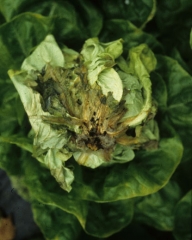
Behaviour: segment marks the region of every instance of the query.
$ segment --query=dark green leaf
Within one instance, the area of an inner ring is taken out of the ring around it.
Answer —
[[[4,23],[5,21],[5,20],[1,12],[0,13],[0,25]]]
[[[182,161],[176,170],[172,178],[174,181],[178,181],[177,182],[182,190],[182,191],[184,194],[188,192],[191,188],[192,178],[191,172],[192,166],[192,158],[187,161]],[[189,154],[188,156],[190,156]]]
[[[78,1],[74,0],[73,3],[76,9],[76,13],[77,11],[79,15],[79,17],[83,23],[84,27],[85,27],[88,33],[88,37],[96,37],[100,33],[103,23],[103,17],[98,9],[89,1],[84,0],[80,1]]]
[[[182,111],[182,108],[186,106],[188,103],[190,106],[191,98],[192,82],[192,78],[178,63],[178,62],[168,57],[161,56],[157,56],[158,64],[157,68],[158,70],[161,74],[167,86],[168,96],[168,102],[169,108],[175,108],[180,110],[178,111]],[[187,121],[190,123],[186,117],[181,123],[181,125],[183,121]],[[182,113],[178,115],[181,115],[178,117],[182,116]]]
[[[184,70],[185,70],[190,74],[192,74],[192,69],[190,69],[186,62],[186,60],[185,62],[181,56],[180,52],[177,50],[179,49],[173,48],[172,52],[170,53],[170,57],[171,57],[178,61],[178,62]]]
[[[117,164],[111,167],[105,168],[101,168],[93,170],[80,167],[75,165],[74,174],[76,175],[71,194],[73,194],[83,199],[95,201],[111,201],[130,198],[137,196],[143,196],[157,191],[166,184],[178,165],[182,156],[183,149],[181,143],[177,139],[171,138],[169,139],[162,139],[159,149],[151,151],[144,151],[136,152],[136,157],[133,162],[122,164]],[[173,153],[172,149],[176,149]]]
[[[191,203],[192,197],[192,190],[191,190],[183,197],[177,205],[175,209],[175,215],[174,228],[173,233],[176,239],[177,240],[190,240],[191,238],[191,226],[192,222],[191,220],[192,202]]]
[[[133,215],[133,201],[131,200],[120,200],[122,201],[118,201],[110,203],[99,203],[89,202],[87,220],[85,228],[85,230],[87,233],[97,237],[107,237],[119,231],[129,224],[131,222]]]
[[[64,240],[62,239],[69,240],[73,240],[77,239],[81,229],[80,225],[75,217],[71,214],[67,213],[56,207],[52,206],[45,205],[39,202],[35,201],[33,202],[32,203],[32,207],[34,219],[40,228],[42,232],[47,240]]]
[[[192,131],[192,94],[191,96],[192,88],[192,78],[178,63],[178,62],[168,57],[161,56],[157,56],[158,64],[157,68],[157,72],[163,76],[167,89],[168,98],[167,105],[168,105],[166,114],[171,122],[174,126],[181,138],[183,142],[185,147],[184,152],[184,159],[186,160],[191,158],[192,151],[191,150],[192,141],[189,137]]]
[[[41,167],[39,163],[34,159],[28,157],[23,163],[25,171],[25,178],[27,187],[32,198],[41,202],[42,203],[58,207],[59,208],[66,212],[74,215],[79,221],[84,230],[91,235],[101,237],[106,237],[120,230],[127,225],[131,221],[133,214],[133,207],[132,200],[126,200],[103,204],[80,200],[78,196],[73,195],[63,191],[58,185],[47,169]]]
[[[167,54],[169,55],[173,48],[177,48],[181,55],[188,65],[191,70],[192,67],[191,61],[192,57],[192,53],[190,50],[189,39],[189,35],[192,25],[192,21],[190,9],[192,8],[192,1],[183,1],[177,0],[173,1],[159,0],[157,4],[157,11],[155,19],[157,24],[156,29],[158,33],[159,37],[158,36],[159,41],[163,44]]]
[[[154,0],[141,0],[143,1],[137,0],[110,0],[112,1],[103,0],[102,3],[102,7],[104,11],[104,14],[107,19],[123,19],[131,21],[134,24],[138,27],[144,27],[146,23],[152,19],[155,13],[156,9],[156,1]]]
[[[10,83],[7,84],[0,81],[0,94],[1,98],[0,103],[0,110],[1,108],[0,115],[0,131],[1,135],[7,135],[13,132],[15,129],[18,123],[18,121],[16,111],[16,100],[18,96],[18,95],[13,87]]]
[[[140,44],[145,43],[154,51],[160,54],[163,50],[161,44],[151,35],[144,32],[140,29],[135,26],[130,22],[126,20],[118,19],[114,19],[112,20],[105,21],[105,23],[103,29],[101,33],[101,41],[105,42],[115,40],[121,38],[123,39],[124,43],[124,47],[125,51]]]
[[[2,14],[6,20],[7,22],[11,20],[14,16],[20,13],[22,9],[22,7],[26,6],[26,1],[24,0],[17,0],[13,1],[9,0],[0,0],[0,6],[1,6],[0,10]]]
[[[5,24],[0,27],[0,47],[1,51],[0,66],[0,78],[5,80],[7,77],[7,71],[11,68],[15,69],[19,69],[22,62],[26,56],[28,56],[33,47],[42,41],[48,33],[50,29],[50,20],[47,18],[37,14],[29,13],[25,13],[15,18],[11,21]]]
[[[20,158],[21,154],[21,152],[19,148],[13,145],[6,143],[0,141],[0,168],[4,169],[9,175],[14,175],[19,176],[23,174],[22,166],[22,162]]]
[[[161,110],[165,110],[167,106],[167,90],[166,85],[162,77],[159,73],[155,72],[152,72],[150,75],[152,83],[152,92],[153,98],[157,101],[158,105],[158,111]]]
[[[165,187],[158,192],[141,198],[136,199],[135,210],[135,217],[137,221],[147,224],[156,228],[163,231],[172,231],[174,226],[174,208],[177,203],[180,199],[181,195],[181,191],[179,187],[176,182],[170,181]]]

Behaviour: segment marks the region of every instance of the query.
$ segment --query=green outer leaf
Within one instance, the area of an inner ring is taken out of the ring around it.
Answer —
[[[126,20],[120,19],[114,19],[110,20],[106,20],[104,23],[104,26],[102,31],[100,35],[100,41],[105,42],[107,42],[121,38],[123,39],[124,47],[125,54],[130,48],[138,46],[140,44],[146,43],[150,48],[152,50],[157,53],[162,53],[163,51],[163,47],[157,40],[153,35],[144,32],[140,29],[138,28],[130,22]]]
[[[191,190],[192,175],[191,176],[192,162],[192,157],[191,159],[187,161],[183,161],[180,163],[173,176],[172,179],[177,182],[182,190],[183,193],[185,193]]]
[[[192,30],[191,28],[190,37],[190,46],[192,50]]]
[[[102,6],[104,10],[104,13],[107,19],[126,19],[132,22],[137,26],[141,28],[143,28],[146,24],[146,23],[152,19],[155,13],[156,9],[156,1],[154,0],[139,0],[141,1],[135,0],[131,0],[127,1],[121,0],[113,0],[109,1],[103,0],[102,2]]]
[[[157,190],[168,181],[165,171],[169,172],[169,178],[172,172],[178,163],[179,150],[181,147],[177,141],[172,138],[161,143],[161,147],[165,147],[163,152],[161,148],[158,151],[159,157],[155,158],[155,151],[141,153],[137,156],[136,161],[132,162],[129,167],[124,165],[122,169],[119,168],[120,163],[116,167],[116,174],[111,167],[110,174],[112,171],[113,181],[109,182],[109,176],[105,179],[105,183],[103,187],[106,191],[102,191],[100,179],[98,177],[99,172],[97,172],[97,178],[93,178],[99,185],[92,185],[92,195],[96,193],[100,192],[100,197],[104,192],[105,196],[110,196],[110,199],[105,199],[105,201],[116,200],[116,202],[108,203],[107,204],[84,201],[79,198],[85,199],[87,194],[90,194],[85,187],[86,181],[83,186],[74,184],[71,193],[62,192],[62,190],[52,178],[47,170],[41,167],[37,161],[32,160],[24,161],[25,179],[30,194],[32,198],[40,202],[57,207],[68,213],[75,215],[86,232],[94,236],[101,237],[106,237],[120,230],[124,227],[131,221],[133,214],[133,207],[130,200],[117,201],[124,194],[125,199],[140,195],[146,195]],[[88,177],[87,175],[89,184],[92,181],[89,175]],[[178,152],[174,151],[170,152],[173,148],[178,150]],[[126,178],[126,185],[122,180]],[[103,168],[108,172],[109,168]],[[115,187],[117,191],[113,191]],[[150,160],[149,155],[152,155]],[[91,199],[91,194],[88,198]],[[133,188],[131,190],[131,184]],[[119,184],[115,186],[118,182]],[[86,175],[84,177],[85,180]]]
[[[50,14],[49,15],[53,25],[52,30],[52,34],[56,37],[57,41],[63,42],[64,41],[67,46],[71,46],[72,43],[73,50],[74,49],[80,49],[82,45],[83,41],[89,37],[87,30],[83,25],[81,18],[81,16],[78,16],[78,12],[75,8],[71,3],[71,1],[65,1],[63,2],[61,1],[56,4],[56,8],[54,5],[50,10]],[[53,3],[53,1],[48,2],[48,5],[49,5]],[[44,8],[48,7],[49,9],[49,6],[47,6]],[[46,2],[43,3],[46,4]]]
[[[0,168],[5,169],[7,173],[14,175],[19,174],[23,171],[18,167],[18,163],[20,165],[20,161],[17,162],[13,160],[19,156],[20,156],[20,150],[17,146],[11,145],[10,146],[10,141],[17,142],[18,144],[17,140],[18,134],[20,139],[23,131],[23,129],[18,124],[18,119],[17,112],[19,108],[22,108],[22,104],[17,101],[18,97],[18,96],[10,81],[0,81],[0,135]],[[16,134],[17,133],[17,137],[13,137],[12,139],[12,136]],[[27,144],[28,146],[28,142],[25,142],[25,148]],[[18,133],[18,128],[20,129],[19,134]],[[26,127],[27,126],[23,124],[23,126],[25,126]]]
[[[144,29],[147,23],[153,19],[156,13],[157,8],[156,4],[156,0],[153,0],[153,3],[150,14],[149,13],[148,17],[144,23],[142,24],[140,28],[143,29]]]
[[[89,202],[89,210],[86,223],[85,230],[88,234],[95,236],[104,238],[109,236],[121,230],[131,222],[133,215],[134,208],[133,207],[133,201],[128,199],[129,200],[125,200],[108,203],[104,203],[100,204],[92,202]]]
[[[192,219],[191,215],[192,207],[192,190],[190,190],[180,201],[177,205],[175,209],[175,217],[173,234],[176,239],[177,240],[190,240],[191,238],[191,231]]]
[[[181,67],[178,62],[168,57],[158,55],[157,57],[158,63],[156,71],[162,76],[164,81],[166,85],[167,93],[167,106],[165,114],[167,119],[168,116],[170,122],[171,122],[177,131],[177,132],[181,138],[184,145],[184,155],[183,160],[187,160],[191,159],[192,150],[191,148],[192,140],[188,137],[192,131],[192,93],[191,95],[192,89],[192,76]]]
[[[168,94],[168,104],[171,108],[172,107],[177,104],[178,105],[180,104],[184,106],[185,105],[191,101],[190,96],[191,96],[190,91],[191,93],[192,83],[192,78],[178,63],[178,62],[169,57],[158,55],[157,56],[158,63],[157,67],[157,71],[160,72],[167,86]]]
[[[161,139],[159,149],[150,151],[144,151],[136,152],[135,160],[129,163],[119,164],[106,168],[98,168],[94,170],[80,167],[76,164],[74,170],[75,180],[72,186],[73,187],[71,194],[79,197],[77,198],[100,202],[108,202],[116,200],[131,198],[138,196],[144,196],[156,192],[167,183],[174,172],[180,161],[182,156],[183,148],[180,142],[177,138],[170,138],[168,139]]]
[[[91,2],[84,0],[80,0],[82,1],[74,1],[74,4],[79,14],[81,19],[84,23],[85,26],[89,33],[88,33],[90,37],[94,37],[98,36],[98,35],[101,30],[103,22],[103,17],[98,8],[96,8]]]
[[[51,24],[50,19],[37,14],[31,13],[25,13],[16,17],[8,23],[4,24],[0,27],[0,46],[1,50],[0,67],[0,79],[7,79],[7,71],[11,68],[15,69],[19,69],[22,62],[24,58],[28,56],[33,47],[40,43],[43,40],[50,30]]]
[[[19,108],[22,108],[22,104],[21,103],[18,107],[18,100],[17,102],[18,96],[18,95],[10,82],[1,82],[0,80],[0,97],[1,95],[0,102],[0,130],[1,136],[7,136],[13,133],[18,125],[18,121],[17,112]]]
[[[190,67],[181,55],[181,54],[178,49],[174,48],[173,48],[170,54],[170,57],[178,61],[178,62],[184,70],[186,70],[191,76],[192,74],[192,68],[190,68]]]
[[[167,27],[171,27],[173,24],[176,28],[177,26],[177,24],[175,25],[176,20],[180,20],[180,18],[177,18],[183,16],[180,14],[185,14],[186,12],[186,10],[190,9],[192,6],[192,2],[190,1],[169,1],[162,0],[164,1],[160,1],[158,5],[157,17],[156,17],[158,25],[159,25],[158,27],[165,30],[170,29]],[[172,18],[170,18],[170,11],[172,14]],[[164,26],[160,25],[164,22]]]
[[[28,157],[28,161],[24,161],[23,165],[25,172],[25,178],[26,182],[31,198],[42,203],[54,206],[68,213],[73,214],[77,218],[81,225],[88,234],[99,237],[106,237],[120,230],[124,227],[129,224],[133,216],[133,204],[132,200],[127,199],[122,201],[117,201],[113,203],[109,203],[103,204],[86,201],[81,200],[77,198],[79,196],[74,196],[63,191],[54,180],[46,169],[41,166],[38,162]]]
[[[163,1],[158,1],[158,7],[155,18],[156,28],[154,29],[156,34],[163,45],[167,55],[169,55],[173,48],[177,48],[179,50],[180,54],[189,66],[190,69],[192,69],[191,61],[192,57],[192,53],[190,50],[189,37],[189,33],[191,29],[192,24],[192,20],[190,10],[188,10],[192,8],[192,2],[187,0],[179,1],[181,0],[171,1],[161,0]]]
[[[10,0],[0,0],[0,4],[1,8],[0,10],[7,22],[11,20],[11,18],[19,13],[19,9],[22,8],[20,7],[26,3],[26,1],[24,0],[15,0],[14,2]]]
[[[169,181],[166,186],[159,191],[153,194],[140,198],[136,199],[135,206],[135,219],[140,222],[149,225],[158,229],[162,231],[172,231],[174,226],[174,210],[175,206],[180,199],[181,197],[181,190],[176,182],[170,181]]]
[[[41,230],[47,240],[64,240],[62,239],[69,240],[73,240],[77,239],[81,229],[80,225],[77,220],[73,215],[63,211],[60,209],[56,207],[51,206],[42,204],[42,203],[36,201],[32,201],[32,206],[33,216],[36,223],[37,223]]]
[[[32,153],[33,150],[33,146],[31,140],[29,138],[23,137],[16,135],[9,136],[11,135],[7,136],[0,136],[0,142],[8,143],[17,145],[19,147]]]
[[[167,107],[167,101],[168,97],[167,88],[165,83],[163,79],[163,76],[156,72],[152,72],[150,75],[151,80],[152,84],[152,94],[153,98],[157,101],[158,105],[158,112],[159,110],[164,111]]]
[[[25,200],[29,202],[30,202],[30,197],[28,189],[25,182],[25,176],[24,178],[23,174],[19,174],[15,175],[9,174],[9,176],[11,183],[12,188],[16,190],[17,194],[23,198]]]
[[[11,145],[7,143],[4,143],[0,142],[0,168],[4,169],[7,173],[7,174],[12,175],[19,175],[23,174],[23,171],[21,167],[17,167],[22,165],[22,162],[18,158],[18,154],[20,157],[20,152],[18,148],[18,147],[14,146],[16,145]],[[18,161],[15,161],[16,158]]]
[[[91,3],[83,0],[79,2],[75,1],[53,1],[49,0],[45,1],[46,0],[39,1],[35,0],[31,0],[29,5],[25,0],[15,0],[14,3],[9,0],[0,0],[1,9],[0,10],[8,23],[14,16],[26,12],[31,12],[41,14],[48,17],[52,18],[53,22],[56,26],[54,31],[54,35],[60,36],[67,35],[68,40],[70,37],[74,42],[75,37],[74,34],[78,34],[75,36],[80,38],[80,36],[84,35],[83,38],[94,37],[98,35],[102,27],[103,19],[102,15],[99,10]]]
[[[8,69],[19,69],[21,64],[26,57],[30,54],[31,50],[41,42],[48,34],[52,32],[60,42],[61,41],[65,40],[68,46],[72,45],[79,49],[86,35],[79,21],[76,15],[75,9],[69,4],[67,4],[66,8],[58,15],[50,17],[45,17],[39,14],[35,13],[23,13],[15,17],[10,21],[0,26],[0,47],[1,51],[0,66],[0,79],[6,79]],[[73,40],[78,38],[78,43]],[[65,28],[62,27],[65,26]]]

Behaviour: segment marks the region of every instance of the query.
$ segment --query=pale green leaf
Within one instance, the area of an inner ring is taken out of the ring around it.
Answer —
[[[72,188],[71,187],[71,183],[72,183],[74,179],[74,175],[72,171],[64,166],[64,162],[70,158],[71,156],[72,155],[65,150],[58,151],[58,149],[49,149],[47,153],[44,158],[44,164],[49,168],[51,173],[55,178],[58,183],[59,183],[60,187],[69,192]]]
[[[59,66],[63,67],[64,65],[64,57],[62,52],[58,46],[53,36],[52,35],[48,35],[43,42],[41,42],[31,55],[25,59],[21,67],[21,69],[26,71],[37,70],[41,71],[43,67],[47,64],[49,64],[53,66]]]
[[[111,92],[115,100],[120,101],[122,97],[123,91],[123,87],[122,82],[119,76],[116,71],[112,68],[110,68],[102,71],[99,75],[97,83],[101,87],[103,94],[107,96],[108,93]]]

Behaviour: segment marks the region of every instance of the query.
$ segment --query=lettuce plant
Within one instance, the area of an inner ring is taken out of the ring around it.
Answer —
[[[64,190],[70,191],[74,176],[73,171],[65,166],[65,162],[73,156],[78,163],[87,167],[95,168],[101,165],[107,166],[116,163],[122,163],[130,161],[134,158],[134,153],[133,149],[141,148],[148,149],[157,148],[158,134],[158,128],[156,123],[153,119],[156,109],[152,103],[151,88],[149,73],[155,68],[156,62],[154,55],[147,46],[143,44],[130,50],[128,62],[122,57],[123,47],[121,39],[116,41],[104,44],[93,38],[86,41],[80,53],[66,47],[61,51],[52,35],[48,35],[45,40],[41,43],[29,57],[25,59],[21,67],[21,72],[10,70],[9,74],[19,94],[30,121],[34,137],[33,148],[33,155],[41,162],[50,169],[51,173],[56,179]],[[129,132],[132,132],[133,137]]]
[[[0,148],[0,165],[9,174],[13,184],[20,194],[31,203],[34,217],[46,239],[80,239],[81,227],[87,234],[100,238],[108,237],[127,227],[127,234],[132,234],[130,229],[143,223],[161,231],[171,231],[176,240],[190,239],[189,215],[191,187],[189,183],[191,156],[192,152],[190,134],[192,133],[191,96],[192,87],[190,46],[189,41],[188,14],[184,16],[185,28],[180,27],[177,23],[177,18],[182,17],[191,4],[182,2],[180,7],[170,5],[164,1],[156,5],[155,1],[140,1],[141,7],[134,1],[101,1],[97,4],[93,1],[74,1],[58,2],[44,1],[26,6],[24,0],[15,2],[15,8],[9,11],[8,1],[2,1],[1,20],[5,22],[0,27],[0,44],[2,51],[0,62],[0,92],[2,97],[0,108],[1,125]],[[176,36],[170,44],[171,37],[166,40],[169,30],[173,35],[179,32],[188,40],[181,44]],[[166,27],[162,29],[162,23],[171,16],[164,10],[166,3],[168,8],[175,8],[172,21],[164,23]],[[180,31],[174,31],[175,26],[179,27]],[[132,235],[133,240],[138,236]],[[144,230],[147,239],[147,230]]]

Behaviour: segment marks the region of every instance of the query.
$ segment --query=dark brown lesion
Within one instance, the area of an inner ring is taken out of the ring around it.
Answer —
[[[43,120],[55,126],[57,125],[70,131],[71,131],[71,142],[76,148],[83,149],[88,149],[95,151],[102,149],[106,151],[106,155],[112,150],[117,142],[127,145],[137,140],[135,139],[127,139],[126,134],[128,127],[122,125],[121,120],[127,110],[124,105],[124,101],[119,102],[114,99],[111,92],[106,96],[103,94],[101,88],[96,84],[91,87],[88,83],[87,74],[87,70],[80,60],[79,64],[75,70],[73,68],[69,69],[47,65],[43,72],[39,74],[37,79],[38,87],[35,88],[42,95],[42,106],[43,110],[49,112],[52,116],[42,116]],[[74,131],[74,126],[78,126],[79,130],[79,134]]]
[[[42,106],[43,110],[49,112],[52,116],[42,116],[43,120],[55,126],[66,127],[71,131],[74,125],[78,126],[80,130],[78,134],[74,132],[71,135],[71,141],[75,144],[77,148],[87,148],[96,151],[100,149],[104,149],[106,150],[113,149],[116,143],[116,139],[125,132],[128,128],[121,129],[119,122],[126,111],[123,101],[119,103],[113,97],[111,92],[107,96],[103,95],[101,88],[96,83],[92,88],[88,83],[87,74],[87,70],[80,60],[78,67],[74,70],[73,68],[69,69],[65,69],[60,67],[54,67],[47,65],[38,76],[36,90],[41,94],[42,100]]]

